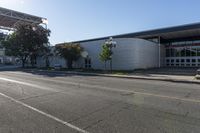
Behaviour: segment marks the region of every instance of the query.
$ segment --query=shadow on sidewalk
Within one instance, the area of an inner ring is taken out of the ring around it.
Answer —
[[[197,72],[198,68],[194,67],[196,68],[186,68],[170,67],[164,67],[162,68],[147,69],[143,70],[136,70],[129,74],[129,75],[148,76],[152,76],[152,74],[163,75],[169,75],[184,76],[195,76]]]
[[[177,68],[173,67],[175,68],[158,68],[142,70],[126,71],[121,71],[127,74],[123,74],[125,75],[131,76],[133,75],[138,76],[155,77],[152,75],[160,75],[162,78],[162,75],[166,75],[183,76],[195,76],[198,68]],[[47,77],[67,77],[80,75],[83,76],[94,76],[96,75],[89,74],[71,73],[70,72],[72,71],[50,71],[35,69],[31,69],[13,68],[5,68],[1,69],[0,67],[0,72],[3,71],[19,71],[36,75],[39,75]],[[94,73],[96,72],[95,70]],[[101,74],[103,73],[98,73]],[[74,72],[76,72],[75,70]],[[84,72],[83,70],[82,72]]]

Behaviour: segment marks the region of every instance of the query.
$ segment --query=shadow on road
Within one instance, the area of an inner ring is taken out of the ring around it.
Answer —
[[[46,77],[70,77],[79,75],[88,77],[88,76],[92,77],[90,76],[96,76],[91,74],[86,75],[88,74],[81,74],[71,73],[67,71],[47,71],[36,69],[30,69],[14,68],[3,68],[5,69],[0,69],[0,72],[22,72],[31,74],[36,75],[38,75]]]
[[[198,68],[194,67],[195,68],[188,68],[184,67],[180,68],[176,67],[164,67],[162,68],[157,68],[142,70],[136,70],[131,73],[131,74],[138,75],[152,76],[152,74],[163,75],[169,75],[184,76],[195,76],[197,72]]]
[[[152,77],[153,74],[158,75],[168,75],[185,76],[195,76],[198,68],[178,68],[173,67],[169,68],[158,68],[142,70],[136,70],[127,72],[127,75],[134,75],[143,76]],[[71,73],[73,71],[47,71],[36,69],[31,69],[13,68],[0,68],[0,72],[7,71],[18,71],[32,74],[37,75],[39,75],[47,77],[65,77],[81,75],[82,76],[94,76],[96,75],[89,74]]]

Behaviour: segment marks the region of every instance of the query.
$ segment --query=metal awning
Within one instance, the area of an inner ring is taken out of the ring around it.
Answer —
[[[192,29],[186,30],[174,31],[163,33],[149,35],[137,36],[140,38],[145,38],[158,37],[158,36],[163,38],[164,39],[170,39],[183,38],[198,37],[200,37],[200,28],[196,29]]]
[[[30,14],[23,13],[16,11],[0,7],[0,29],[11,30],[13,29],[15,25],[21,22],[24,22],[34,24],[32,23],[37,24],[45,23],[43,22],[48,20],[45,18],[39,17],[32,15],[28,15]]]
[[[157,37],[160,37],[164,39],[174,39],[178,38],[193,37],[199,37],[200,39],[200,23],[194,23],[192,24],[182,25],[178,26],[163,28],[150,30],[139,32],[125,34],[110,36],[98,38],[84,40],[78,41],[74,41],[79,43],[91,41],[104,40],[108,39],[109,37],[118,38],[140,38],[145,39]]]
[[[164,39],[171,39],[178,38],[191,37],[195,37],[199,36],[200,38],[200,23],[193,23],[195,24],[190,24],[178,26],[164,28],[152,30],[139,32],[127,34],[116,36],[119,37],[135,37],[142,38],[146,39],[144,38],[158,37],[162,37]]]

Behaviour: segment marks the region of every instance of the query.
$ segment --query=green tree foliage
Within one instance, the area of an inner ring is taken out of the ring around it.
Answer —
[[[2,45],[2,43],[5,39],[5,35],[2,33],[0,33],[0,48],[4,47]]]
[[[104,44],[103,43],[101,53],[99,55],[100,60],[105,63],[105,70],[106,68],[106,62],[110,60],[111,60],[112,52],[109,47],[108,45]]]
[[[58,55],[64,58],[66,61],[68,69],[72,69],[72,67],[73,61],[77,61],[81,56],[81,51],[82,53],[83,49],[80,45],[80,44],[67,43],[65,44],[56,45],[56,50],[55,48],[57,55]]]
[[[48,38],[50,35],[50,30],[46,30],[46,29],[39,25],[29,24],[25,23],[21,23],[15,27],[16,30],[10,35],[6,41],[3,41],[3,45],[6,49],[6,54],[10,56],[15,56],[20,58],[22,62],[22,67],[24,67],[27,60],[28,59],[30,59],[32,66],[36,63],[36,60],[38,56],[42,56],[46,51],[46,47],[48,46],[49,42]]]

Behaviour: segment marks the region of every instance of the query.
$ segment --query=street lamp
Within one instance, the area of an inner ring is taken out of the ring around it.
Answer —
[[[105,43],[109,48],[111,53],[110,60],[110,69],[112,74],[112,56],[113,52],[112,49],[116,47],[117,42],[113,41],[113,39],[111,36]]]
[[[48,21],[45,17],[44,19],[43,17],[42,22],[45,26],[46,30],[48,28],[47,25],[48,25]]]

